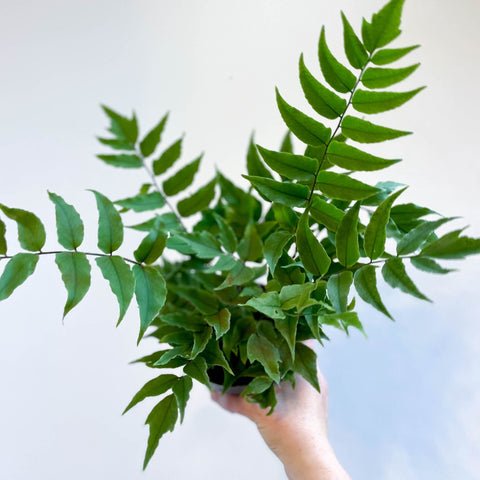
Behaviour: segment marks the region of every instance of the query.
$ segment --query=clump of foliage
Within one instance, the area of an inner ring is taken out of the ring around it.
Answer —
[[[399,36],[403,0],[392,0],[368,21],[364,19],[359,37],[342,12],[345,54],[351,66],[342,65],[329,49],[323,28],[318,43],[318,59],[324,81],[317,80],[300,56],[299,73],[301,87],[317,118],[292,106],[277,92],[277,104],[288,131],[279,150],[268,149],[251,142],[247,153],[248,192],[238,187],[220,173],[194,193],[172,202],[191,185],[200,166],[201,156],[169,175],[181,155],[182,138],[157,154],[167,115],[140,140],[136,115],[129,118],[103,106],[109,120],[111,137],[97,139],[116,152],[97,156],[113,167],[145,169],[150,179],[135,196],[112,202],[104,194],[93,190],[99,212],[97,253],[80,251],[84,236],[83,222],[75,209],[54,192],[48,194],[55,206],[58,241],[64,250],[52,252],[42,250],[47,236],[41,222],[32,212],[0,205],[3,215],[17,223],[21,253],[7,254],[4,222],[0,220],[0,260],[7,261],[0,279],[0,301],[6,298],[33,273],[40,256],[54,255],[68,294],[64,316],[82,300],[89,288],[92,256],[119,302],[119,324],[135,295],[140,317],[139,342],[148,331],[163,347],[138,361],[155,370],[174,369],[151,380],[135,395],[125,412],[147,397],[164,396],[147,417],[150,432],[144,466],[148,464],[162,435],[183,419],[193,379],[211,388],[211,381],[220,384],[225,392],[232,386],[243,386],[242,395],[272,412],[276,403],[275,388],[281,381],[295,382],[295,374],[301,375],[318,390],[315,352],[302,342],[307,339],[328,340],[325,330],[332,326],[348,332],[351,327],[364,331],[349,295],[353,285],[359,297],[392,319],[377,290],[377,268],[389,286],[427,301],[406,272],[406,262],[423,271],[439,274],[451,272],[438,263],[436,259],[458,259],[480,252],[480,240],[462,236],[462,228],[438,237],[435,232],[453,218],[444,218],[424,206],[397,202],[406,187],[394,182],[380,182],[373,186],[355,178],[355,172],[372,172],[392,166],[401,160],[380,158],[365,151],[362,144],[385,142],[411,133],[372,123],[362,117],[398,108],[423,89],[399,92],[384,90],[413,74],[419,64],[398,68],[387,67],[418,47],[384,48]],[[129,228],[145,233],[131,259],[115,254],[123,242],[124,228],[122,216],[125,212],[154,212],[149,219]],[[291,133],[306,146],[302,155],[293,151]],[[194,215],[197,221],[187,229],[183,219]],[[170,250],[177,252],[175,262],[163,253]]]

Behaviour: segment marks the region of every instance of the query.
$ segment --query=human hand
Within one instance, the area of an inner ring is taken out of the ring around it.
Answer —
[[[284,382],[277,387],[277,404],[273,413],[267,417],[267,410],[262,409],[258,404],[250,403],[240,396],[213,392],[211,397],[223,408],[233,413],[237,413],[245,416],[254,422],[267,445],[284,464],[287,475],[290,480],[349,480],[350,478],[338,462],[328,439],[328,384],[319,369],[318,376],[321,391],[320,395],[303,377],[297,376],[295,390],[289,382]]]

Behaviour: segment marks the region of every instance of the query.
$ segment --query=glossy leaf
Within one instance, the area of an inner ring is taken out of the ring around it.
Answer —
[[[215,329],[216,337],[217,340],[223,336],[230,328],[230,320],[231,316],[230,312],[226,307],[218,312],[214,315],[208,316],[205,317],[205,321],[211,326]]]
[[[215,188],[216,182],[214,179],[189,197],[182,200],[178,202],[177,207],[179,214],[183,217],[187,217],[192,215],[209,207],[210,203],[214,199],[215,195]]]
[[[427,238],[438,228],[444,224],[455,219],[457,217],[452,217],[448,218],[444,218],[431,222],[423,222],[415,228],[409,231],[397,244],[397,255],[405,255],[411,253],[420,248]]]
[[[271,234],[266,240],[264,244],[263,251],[266,260],[271,274],[273,275],[278,261],[282,255],[285,248],[294,235],[290,232],[280,230]]]
[[[306,205],[309,194],[309,188],[304,185],[291,183],[281,182],[260,177],[254,177],[243,175],[243,177],[250,181],[255,188],[262,194],[271,201],[280,203],[289,206],[303,207]]]
[[[373,265],[367,265],[355,271],[354,278],[354,282],[355,288],[362,299],[384,314],[388,317],[393,320],[393,318],[387,310],[382,301],[377,288],[376,269]]]
[[[6,227],[4,222],[0,219],[0,255],[6,255],[7,251],[7,246],[5,234],[6,234]]]
[[[4,205],[0,204],[0,210],[9,218],[17,223],[18,237],[19,242],[23,249],[34,252],[40,251],[44,246],[46,239],[45,229],[42,223],[36,215],[28,211],[14,208],[10,208]]]
[[[343,12],[341,12],[343,27],[344,48],[348,60],[353,67],[357,69],[362,69],[366,64],[368,60],[368,55],[362,43],[356,34]]]
[[[173,385],[177,382],[179,378],[175,375],[171,374],[163,374],[147,382],[135,395],[125,409],[122,414],[124,414],[136,405],[142,401],[149,397],[153,397],[158,396],[162,394],[171,389]]]
[[[248,357],[251,362],[258,361],[264,368],[268,376],[276,383],[280,383],[280,377],[279,366],[280,356],[277,347],[270,342],[267,338],[257,334],[254,334],[249,337],[247,344],[247,353]]]
[[[330,231],[336,232],[339,224],[344,216],[344,212],[331,203],[328,203],[317,195],[314,195],[309,212],[313,219],[319,223],[326,226]]]
[[[142,160],[135,154],[120,154],[116,155],[104,154],[98,154],[97,157],[98,158],[107,164],[114,167],[127,168],[142,168],[143,164]]]
[[[174,383],[172,388],[176,399],[178,408],[180,413],[180,422],[182,423],[184,418],[185,410],[186,405],[189,399],[190,392],[192,388],[192,379],[188,376],[182,376]]]
[[[9,297],[17,287],[24,283],[27,278],[34,273],[38,260],[38,255],[27,253],[20,253],[13,256],[6,265],[0,277],[0,301]]]
[[[304,213],[299,219],[296,235],[296,242],[299,255],[303,265],[306,270],[316,276],[322,276],[328,271],[331,261],[331,260],[321,243],[317,239],[312,232],[309,225],[308,217],[308,213]]]
[[[154,191],[154,192],[142,194],[116,201],[115,204],[116,204],[126,209],[131,210],[135,212],[141,212],[159,209],[165,205],[165,200],[161,193]]]
[[[285,135],[283,139],[280,147],[280,151],[284,153],[294,153],[293,145],[292,143],[291,132],[288,130]]]
[[[295,357],[294,366],[295,372],[299,373],[303,377],[320,393],[320,388],[318,380],[317,357],[315,353],[312,349],[301,343],[297,342],[295,349]]]
[[[342,98],[321,84],[311,73],[306,67],[303,59],[303,55],[301,55],[299,63],[299,72],[301,85],[305,96],[308,102],[317,113],[329,119],[335,119],[341,116],[345,111],[347,104],[346,100]]]
[[[102,252],[110,254],[118,249],[123,242],[123,224],[120,215],[115,208],[114,204],[106,197],[102,194],[94,190],[90,190],[95,196],[99,214],[98,235],[98,246]]]
[[[142,241],[134,253],[135,258],[138,262],[147,264],[148,265],[153,263],[162,255],[167,243],[167,235],[159,228],[153,228]]]
[[[193,333],[193,347],[190,356],[191,359],[193,359],[197,356],[204,351],[208,343],[212,336],[212,331],[213,331],[211,327],[204,326],[200,331]]]
[[[446,274],[457,270],[454,269],[448,269],[444,268],[436,262],[432,258],[424,257],[414,257],[410,259],[411,264],[418,269],[425,272],[437,274]]]
[[[381,203],[374,212],[365,231],[364,238],[364,249],[367,256],[373,260],[379,258],[384,253],[387,234],[387,226],[390,216],[390,211],[395,200],[407,189],[405,188],[392,194]]]
[[[355,141],[362,143],[376,143],[394,139],[410,134],[413,132],[401,131],[377,125],[362,119],[350,116],[346,116],[343,120],[341,126],[343,135]]]
[[[266,164],[273,170],[281,175],[290,179],[309,182],[313,180],[315,174],[318,168],[318,164],[317,160],[305,156],[286,153],[277,152],[265,149],[257,145],[257,147]]]
[[[331,198],[350,201],[353,200],[359,200],[367,198],[376,193],[378,189],[342,174],[331,172],[323,171],[318,174],[315,189],[319,190]]]
[[[144,461],[143,469],[145,470],[158,445],[160,438],[169,431],[173,431],[178,418],[178,413],[177,402],[174,393],[166,397],[156,405],[148,416],[146,422],[149,426],[150,431],[149,435],[147,448]]]
[[[418,93],[426,87],[421,87],[414,90],[403,92],[383,92],[360,90],[362,89],[357,90],[353,96],[352,103],[353,107],[358,111],[363,113],[372,114],[379,113],[394,109],[402,105],[412,98]]]
[[[400,82],[412,74],[420,65],[418,62],[417,64],[407,67],[395,69],[387,68],[376,68],[372,67],[367,69],[362,76],[362,81],[363,85],[370,89],[385,88]]]
[[[316,283],[306,282],[306,283],[287,285],[282,286],[279,294],[282,307],[282,309],[287,310],[295,309],[296,313],[302,313],[306,308],[319,303],[314,299],[310,298],[311,293],[317,288],[318,284]]]
[[[153,267],[134,265],[132,270],[135,278],[135,293],[140,315],[140,331],[137,343],[141,340],[146,330],[160,311],[164,304],[166,299],[167,290],[165,281],[159,270]]]
[[[91,268],[90,264],[85,254],[76,252],[61,252],[56,254],[55,261],[61,273],[63,282],[67,291],[67,300],[64,308],[63,317],[79,303],[85,296],[90,286],[91,276],[90,278]]]
[[[247,153],[247,170],[248,174],[252,176],[256,176],[273,179],[271,172],[266,168],[261,159],[256,146],[254,142],[253,133],[249,145]]]
[[[428,301],[430,301],[425,295],[420,292],[406,272],[405,266],[400,258],[395,257],[388,260],[382,267],[382,274],[385,280],[391,287],[400,289],[402,291],[418,298]]]
[[[163,133],[168,117],[168,112],[159,122],[156,126],[152,128],[142,140],[140,143],[140,150],[143,156],[146,157],[151,156],[160,142],[162,133]]]
[[[331,129],[326,127],[321,123],[313,119],[285,102],[277,89],[276,91],[277,103],[280,113],[284,121],[293,134],[303,142],[309,145],[316,146],[320,146],[324,145],[329,141],[331,133]]]
[[[129,306],[133,296],[135,285],[135,281],[130,268],[120,256],[105,256],[103,257],[97,257],[95,260],[102,273],[103,277],[108,281],[112,293],[116,296],[119,307],[119,317],[117,322],[117,326],[121,322]]]
[[[359,250],[358,233],[357,228],[360,204],[358,203],[348,210],[339,225],[335,236],[336,254],[339,261],[345,267],[349,268],[356,264],[360,256]]]
[[[327,282],[327,288],[328,296],[336,312],[342,313],[347,312],[348,306],[348,295],[353,282],[353,273],[350,271],[344,271],[334,275],[332,275]]]
[[[318,52],[320,65],[324,78],[330,85],[333,88],[337,91],[343,93],[347,93],[352,91],[356,83],[356,79],[352,72],[351,72],[336,59],[328,48],[325,37],[325,29],[323,26],[322,29],[319,41]]]
[[[248,300],[245,305],[250,306],[261,313],[273,319],[281,319],[285,318],[285,314],[281,308],[281,301],[278,292],[266,292],[258,297],[254,297]]]
[[[391,160],[385,159],[369,154],[343,142],[338,142],[334,141],[329,144],[327,151],[327,159],[333,164],[345,169],[353,171],[374,171],[386,168],[400,161],[399,159]]]
[[[179,139],[167,148],[161,155],[158,159],[154,160],[153,164],[153,171],[156,176],[160,175],[164,173],[175,164],[175,162],[179,159],[181,155],[182,145],[182,139]]]
[[[400,35],[401,31],[400,28],[401,17],[404,0],[391,0],[377,13],[373,15],[371,23],[364,21],[362,28],[362,35],[364,43],[368,51],[371,52],[388,44]]]
[[[191,185],[198,170],[203,155],[202,155],[181,169],[174,175],[165,181],[163,183],[163,190],[166,196],[171,196],[176,195]]]
[[[68,250],[75,250],[80,246],[83,241],[84,235],[84,226],[80,216],[73,206],[65,202],[62,197],[51,192],[48,192],[50,200],[55,204],[56,222],[58,241],[62,246]]]
[[[372,57],[372,62],[376,65],[386,65],[394,62],[400,59],[407,54],[419,47],[421,45],[415,45],[410,47],[390,49],[385,49],[377,51]]]
[[[427,246],[421,251],[421,255],[429,257],[448,259],[462,259],[469,255],[480,253],[480,239],[463,236],[459,236],[462,230],[458,230],[447,234]]]

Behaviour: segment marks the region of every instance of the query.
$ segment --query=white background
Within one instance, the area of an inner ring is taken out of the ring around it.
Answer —
[[[134,107],[144,133],[169,109],[171,113],[164,145],[186,132],[184,162],[206,150],[199,186],[210,178],[216,166],[231,178],[240,181],[250,131],[255,129],[257,142],[268,148],[275,148],[286,130],[275,107],[274,86],[278,86],[288,102],[306,109],[297,78],[298,56],[303,50],[307,64],[317,75],[316,46],[321,25],[325,24],[330,47],[342,60],[340,8],[357,30],[362,16],[369,16],[383,5],[378,0],[295,1],[145,0],[56,0],[0,0],[0,201],[6,205],[35,211],[45,223],[50,236],[48,246],[55,247],[54,214],[45,190],[55,191],[77,207],[85,222],[89,247],[95,248],[96,210],[90,188],[98,189],[114,200],[134,193],[145,178],[140,172],[115,170],[95,159],[95,153],[104,152],[94,137],[103,134],[106,120],[98,104],[103,103],[128,115]],[[122,418],[121,412],[137,389],[153,376],[147,368],[126,363],[154,349],[152,340],[135,347],[139,322],[134,306],[117,330],[115,300],[95,267],[91,290],[85,300],[61,323],[61,314],[66,296],[52,258],[42,258],[33,277],[0,306],[0,478],[5,480],[116,479],[285,479],[282,467],[262,443],[252,424],[219,410],[202,387],[195,386],[183,426],[164,437],[146,473],[140,472],[148,430],[142,425],[154,402],[146,402]],[[355,333],[348,339],[332,331],[332,340],[318,355],[331,389],[331,437],[339,458],[354,479],[474,479],[480,476],[480,397],[479,258],[466,261],[453,263],[462,271],[443,277],[411,272],[420,289],[436,302],[430,305],[383,287],[387,305],[397,320],[395,324],[366,306],[359,309],[369,340]],[[443,0],[406,1],[402,33],[395,46],[422,44],[401,65],[422,61],[419,71],[398,89],[429,87],[403,108],[381,116],[381,122],[416,134],[370,150],[405,161],[385,172],[369,174],[370,181],[390,178],[411,186],[401,199],[424,204],[445,215],[463,215],[455,226],[471,225],[468,234],[480,237],[478,132],[479,30],[480,5],[474,0],[447,1]],[[139,238],[132,234],[121,251],[128,254]]]

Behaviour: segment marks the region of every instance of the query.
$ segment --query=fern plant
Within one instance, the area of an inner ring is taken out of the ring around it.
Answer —
[[[247,398],[272,412],[276,403],[275,387],[282,381],[295,382],[295,374],[301,375],[319,391],[315,353],[302,342],[307,339],[328,340],[327,329],[334,326],[348,333],[350,328],[363,329],[350,294],[353,287],[361,299],[392,319],[377,290],[377,269],[390,286],[427,301],[406,272],[406,262],[423,271],[444,275],[451,271],[438,263],[438,259],[459,259],[480,252],[480,240],[464,236],[460,228],[438,237],[436,231],[454,218],[443,218],[428,208],[398,201],[406,187],[392,181],[369,184],[355,178],[356,172],[372,172],[392,166],[401,160],[381,158],[365,151],[363,145],[393,140],[411,133],[372,122],[369,116],[399,107],[419,93],[423,87],[408,91],[385,90],[410,76],[420,64],[393,68],[389,65],[415,50],[418,46],[385,48],[399,36],[403,0],[392,0],[369,20],[363,20],[359,37],[342,12],[344,47],[349,67],[339,62],[327,45],[324,27],[319,38],[318,57],[323,80],[316,79],[300,55],[299,74],[301,88],[314,113],[305,113],[288,103],[277,89],[277,106],[288,130],[278,151],[255,144],[252,137],[247,153],[248,191],[241,189],[219,172],[205,186],[186,196],[202,161],[202,155],[171,174],[181,156],[182,138],[157,153],[168,115],[141,138],[136,116],[126,117],[104,106],[111,136],[97,139],[114,152],[97,156],[110,166],[145,170],[149,179],[136,194],[113,202],[102,193],[92,190],[98,209],[98,252],[83,252],[84,225],[75,208],[54,192],[47,193],[55,206],[57,235],[61,250],[43,251],[47,235],[41,221],[30,211],[0,205],[4,217],[17,223],[20,252],[7,251],[5,222],[0,219],[0,261],[5,264],[0,280],[0,300],[5,299],[33,273],[40,256],[54,256],[67,292],[64,317],[83,299],[90,286],[91,258],[97,265],[119,303],[118,325],[135,296],[140,318],[139,343],[146,334],[158,340],[160,349],[138,360],[158,374],[140,389],[126,408],[125,412],[146,398],[163,396],[146,419],[150,429],[144,469],[163,435],[183,419],[193,380],[227,392],[234,388]],[[145,235],[129,258],[117,254],[124,237],[123,213],[150,214],[148,219],[129,227]],[[306,146],[302,154],[294,153],[292,134]]]

